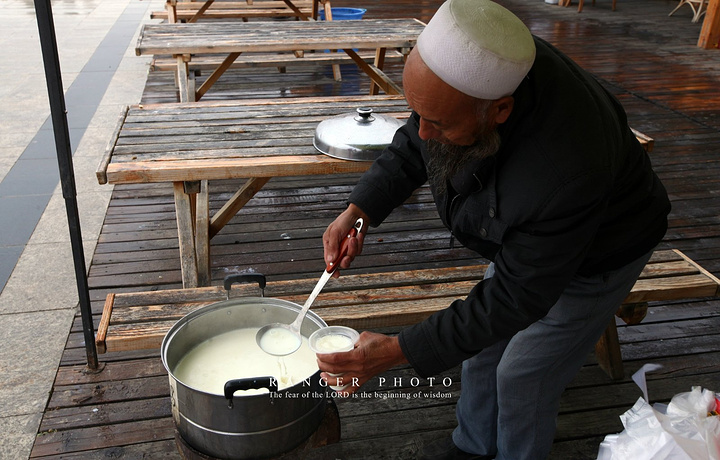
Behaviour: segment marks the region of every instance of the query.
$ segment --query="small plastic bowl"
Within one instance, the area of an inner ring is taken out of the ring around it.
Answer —
[[[316,353],[324,354],[329,353],[345,352],[353,349],[359,337],[359,333],[355,330],[351,328],[343,326],[331,326],[319,329],[312,333],[308,339],[310,348]]]

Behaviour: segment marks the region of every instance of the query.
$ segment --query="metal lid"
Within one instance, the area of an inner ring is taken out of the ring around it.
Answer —
[[[356,108],[357,114],[345,114],[333,117],[323,121],[316,128],[313,143],[317,150],[327,155],[341,159],[363,161],[374,161],[391,142],[396,131],[400,127],[405,123],[391,116],[373,113],[373,109],[368,107]]]

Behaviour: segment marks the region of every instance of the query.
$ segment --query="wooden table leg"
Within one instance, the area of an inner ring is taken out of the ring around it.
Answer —
[[[189,81],[190,77],[189,70],[189,56],[185,55],[176,55],[176,82],[179,93],[180,102],[195,102],[194,90],[191,94]]]
[[[374,62],[375,67],[381,70],[383,70],[385,62],[386,50],[385,48],[378,48],[376,50]],[[379,86],[375,82],[371,80],[370,89],[370,95],[379,95]]]
[[[209,185],[207,179],[200,181],[200,190],[196,197],[195,228],[195,249],[197,265],[197,282],[198,286],[209,286],[211,282],[209,239]]]
[[[283,0],[286,5],[290,8],[297,17],[298,19],[308,21],[306,20],[310,20],[298,7],[294,5],[294,3],[290,0]]]
[[[250,178],[213,216],[209,225],[209,238],[215,236],[238,212],[270,179],[269,177],[259,177],[257,178]]]
[[[166,10],[168,14],[168,23],[176,23],[177,21],[177,13],[176,6],[177,0],[167,0],[166,3]]]
[[[702,26],[697,46],[706,49],[718,48],[720,45],[720,0],[709,0]]]
[[[333,19],[332,14],[332,10],[330,0],[320,0],[323,6],[324,13],[326,21],[332,21]],[[342,81],[342,76],[339,64],[333,64],[332,66],[333,76],[335,81]],[[331,52],[337,52],[337,50],[331,50]]]
[[[197,21],[205,12],[211,6],[214,1],[215,0],[206,0],[201,8],[199,8],[197,12],[188,20],[187,19],[187,23],[192,23]]]
[[[600,367],[614,380],[620,380],[624,378],[624,371],[617,330],[614,316],[595,347],[596,358]]]
[[[194,220],[190,194],[185,191],[185,182],[174,182],[173,185],[180,255],[183,288],[193,288],[198,287],[198,270],[195,245],[195,239],[193,229]]]
[[[200,87],[196,92],[194,90],[191,101],[199,101],[211,86],[223,75],[226,70],[230,68],[234,61],[240,56],[241,52],[237,52],[233,53],[230,53],[220,66],[216,68],[213,72]]]
[[[352,58],[356,65],[368,75],[374,83],[378,85],[386,94],[393,95],[403,95],[401,88],[394,82],[380,69],[374,65],[370,65],[357,55],[358,54],[351,49],[344,49],[345,53]],[[384,55],[384,50],[382,52]]]

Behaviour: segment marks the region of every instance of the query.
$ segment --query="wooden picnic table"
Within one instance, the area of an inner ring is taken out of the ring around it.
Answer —
[[[99,184],[173,183],[180,252],[183,287],[188,288],[210,285],[209,241],[272,177],[303,176],[364,172],[372,163],[337,159],[320,153],[313,146],[314,131],[319,122],[334,115],[353,113],[360,106],[372,107],[374,111],[405,119],[410,113],[404,97],[389,95],[367,96],[323,97],[137,105],[125,109],[97,171]],[[244,184],[213,217],[209,216],[209,180],[247,178]],[[636,132],[641,143],[649,150],[653,140]]]
[[[246,21],[250,18],[291,17],[302,20],[317,19],[320,3],[326,9],[330,8],[330,0],[260,0],[256,1],[250,0],[228,1],[202,0],[190,1],[166,0],[165,11],[151,13],[151,19],[167,19],[169,23],[176,23],[180,20],[187,23],[192,23],[202,18],[213,19],[229,19],[234,18]]]
[[[415,45],[418,36],[424,28],[424,24],[416,19],[369,19],[354,21],[289,21],[280,23],[271,21],[245,22],[207,22],[184,24],[147,24],[143,26],[136,47],[136,55],[172,55],[177,63],[176,73],[181,102],[198,101],[242,53],[250,53],[293,52],[300,59],[306,52],[342,49],[372,80],[371,94],[378,94],[378,88],[389,94],[402,94],[401,88],[382,71],[386,49],[399,49],[405,57]],[[196,91],[193,76],[187,67],[195,55],[226,54],[226,58]],[[374,64],[369,64],[352,49],[375,49],[376,53]]]
[[[336,159],[318,152],[313,145],[314,130],[319,122],[331,116],[354,112],[357,107],[368,106],[376,112],[402,118],[409,116],[409,110],[403,96],[380,95],[315,98],[304,98],[140,105],[129,107],[123,113],[97,173],[99,183],[121,184],[169,182],[173,184],[183,283],[184,288],[210,285],[209,241],[272,177],[364,172],[372,163]],[[209,180],[246,178],[248,180],[214,216],[209,216]]]

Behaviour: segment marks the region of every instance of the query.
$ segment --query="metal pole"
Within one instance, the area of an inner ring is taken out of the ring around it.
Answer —
[[[93,370],[98,368],[97,350],[95,344],[93,320],[86,275],[86,270],[76,195],[76,190],[65,102],[51,5],[49,0],[34,0],[49,97],[62,191],[66,207],[81,314],[88,367]]]

